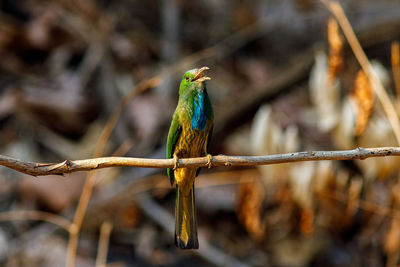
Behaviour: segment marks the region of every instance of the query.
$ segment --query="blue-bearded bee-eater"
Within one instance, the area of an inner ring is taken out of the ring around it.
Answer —
[[[167,143],[167,158],[188,158],[206,156],[212,133],[214,118],[213,112],[210,100],[207,93],[205,82],[211,79],[204,75],[204,71],[208,70],[208,66],[203,68],[189,70],[184,75],[180,84],[178,104],[174,113],[169,131]],[[200,169],[196,167],[189,168],[166,169],[172,186],[175,182],[176,188],[175,219],[175,245],[182,249],[197,249],[199,246],[197,234],[197,225],[195,205],[194,184],[195,179]]]

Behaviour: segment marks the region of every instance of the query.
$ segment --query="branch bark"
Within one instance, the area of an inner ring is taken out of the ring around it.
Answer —
[[[155,159],[122,157],[104,157],[80,160],[66,160],[60,163],[42,163],[26,162],[6,156],[0,155],[0,165],[13,169],[19,172],[35,176],[54,175],[60,175],[73,172],[82,171],[87,171],[104,168],[115,167],[136,167],[147,168],[202,167],[223,166],[250,166],[275,164],[305,161],[332,160],[341,160],[364,159],[373,157],[400,156],[400,147],[362,148],[360,147],[352,150],[326,151],[310,151],[271,155],[261,156],[232,156],[222,155],[212,156],[211,161],[209,157],[187,158],[178,159],[175,163],[175,159]]]

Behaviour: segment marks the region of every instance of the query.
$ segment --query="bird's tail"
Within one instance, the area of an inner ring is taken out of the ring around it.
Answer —
[[[184,195],[184,193],[180,191],[178,186],[176,192],[175,217],[175,245],[182,249],[198,249],[199,246],[197,234],[197,224],[195,206],[194,185],[193,185],[188,195]]]

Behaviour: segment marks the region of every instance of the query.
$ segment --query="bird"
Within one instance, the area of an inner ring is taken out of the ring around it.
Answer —
[[[185,249],[198,249],[199,245],[197,234],[197,223],[195,205],[195,196],[194,181],[199,172],[200,168],[196,167],[186,167],[178,168],[177,163],[179,158],[184,158],[208,156],[210,165],[212,158],[208,151],[212,134],[214,122],[214,115],[211,103],[206,88],[206,81],[212,79],[204,74],[208,67],[201,67],[203,68],[189,70],[185,72],[181,81],[179,89],[179,97],[177,106],[172,118],[167,140],[166,158],[175,158],[175,167],[166,169],[172,187],[175,183],[176,188],[175,211],[175,244],[178,248]]]

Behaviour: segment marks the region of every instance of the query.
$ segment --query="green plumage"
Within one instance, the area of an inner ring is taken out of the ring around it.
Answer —
[[[185,73],[181,82],[179,92],[179,99],[177,107],[173,116],[168,136],[167,145],[167,158],[173,158],[175,154],[179,158],[199,157],[207,155],[207,149],[210,142],[212,131],[214,118],[211,103],[208,96],[206,88],[205,81],[210,79],[202,73],[209,68],[203,67],[204,68],[190,70]],[[194,189],[194,180],[198,173],[199,168],[179,168],[175,170],[169,169],[167,171],[171,184],[176,183],[177,193],[175,212],[175,244],[179,247],[185,249],[194,249],[198,248],[197,232],[197,226],[195,210]]]

